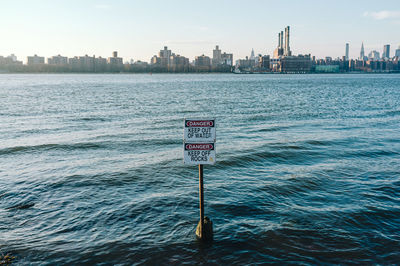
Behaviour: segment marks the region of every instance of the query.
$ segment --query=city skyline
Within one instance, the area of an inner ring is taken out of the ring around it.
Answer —
[[[315,1],[290,2],[284,6],[272,1],[250,1],[243,3],[238,1],[196,2],[171,1],[163,5],[158,1],[151,1],[147,3],[122,1],[86,1],[82,3],[75,1],[62,1],[55,4],[51,1],[34,2],[22,1],[7,1],[1,4],[5,12],[0,19],[0,23],[7,26],[0,29],[2,40],[0,44],[0,55],[14,54],[26,64],[26,57],[36,54],[47,58],[59,54],[69,57],[86,54],[107,57],[111,51],[117,50],[125,62],[131,59],[148,62],[162,46],[167,46],[176,53],[186,56],[192,60],[197,56],[203,54],[210,56],[215,45],[219,45],[223,50],[234,54],[235,60],[249,55],[252,49],[258,54],[267,54],[272,55],[276,46],[276,33],[289,24],[292,30],[291,41],[292,54],[310,54],[319,58],[330,57],[334,58],[345,56],[345,44],[349,42],[349,58],[357,58],[360,52],[361,43],[364,43],[365,55],[375,50],[382,54],[384,45],[388,44],[392,47],[391,55],[400,44],[400,36],[396,34],[400,25],[400,4],[396,1],[385,1],[385,9],[373,9],[375,1],[361,1],[326,3]]]

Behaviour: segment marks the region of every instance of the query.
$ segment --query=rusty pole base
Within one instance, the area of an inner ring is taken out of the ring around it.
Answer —
[[[204,226],[203,230],[201,230],[201,222],[200,220],[196,229],[196,236],[198,240],[206,241],[210,241],[213,240],[213,224],[211,220],[207,217],[205,217],[204,220]],[[202,232],[200,231],[204,231]]]

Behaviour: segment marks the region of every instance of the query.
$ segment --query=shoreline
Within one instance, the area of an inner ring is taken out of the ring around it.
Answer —
[[[341,72],[337,73],[329,72],[323,72],[315,73],[317,72],[297,73],[271,72],[259,73],[245,73],[223,72],[116,72],[57,72],[1,72],[0,70],[0,75],[13,74],[30,74],[34,75],[37,74],[60,75],[58,74],[65,75],[74,75],[78,74],[87,75],[135,75],[139,74],[142,75],[153,75],[165,74],[169,75],[182,74],[186,75],[189,74],[195,74],[202,75],[207,74],[218,75],[223,74],[244,75],[321,75],[325,74],[334,75],[360,74],[366,75],[375,74],[400,74],[400,71],[382,72],[360,72],[356,71],[352,72]]]

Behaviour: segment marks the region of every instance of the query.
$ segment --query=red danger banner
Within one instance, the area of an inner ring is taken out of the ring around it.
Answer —
[[[214,120],[186,120],[185,127],[214,127],[214,124],[215,126]]]
[[[185,150],[214,150],[214,144],[212,143],[206,143],[196,144],[189,143],[185,144]]]

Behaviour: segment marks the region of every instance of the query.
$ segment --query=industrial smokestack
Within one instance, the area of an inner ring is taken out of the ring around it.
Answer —
[[[287,56],[291,55],[289,42],[290,34],[290,28],[288,25],[285,29],[285,45],[284,54]]]
[[[278,48],[282,49],[284,44],[283,43],[283,31],[281,31],[280,36],[280,47]]]
[[[278,47],[279,49],[281,45],[281,41],[280,43],[281,40],[281,37],[279,36],[281,36],[279,32],[278,35]]]

